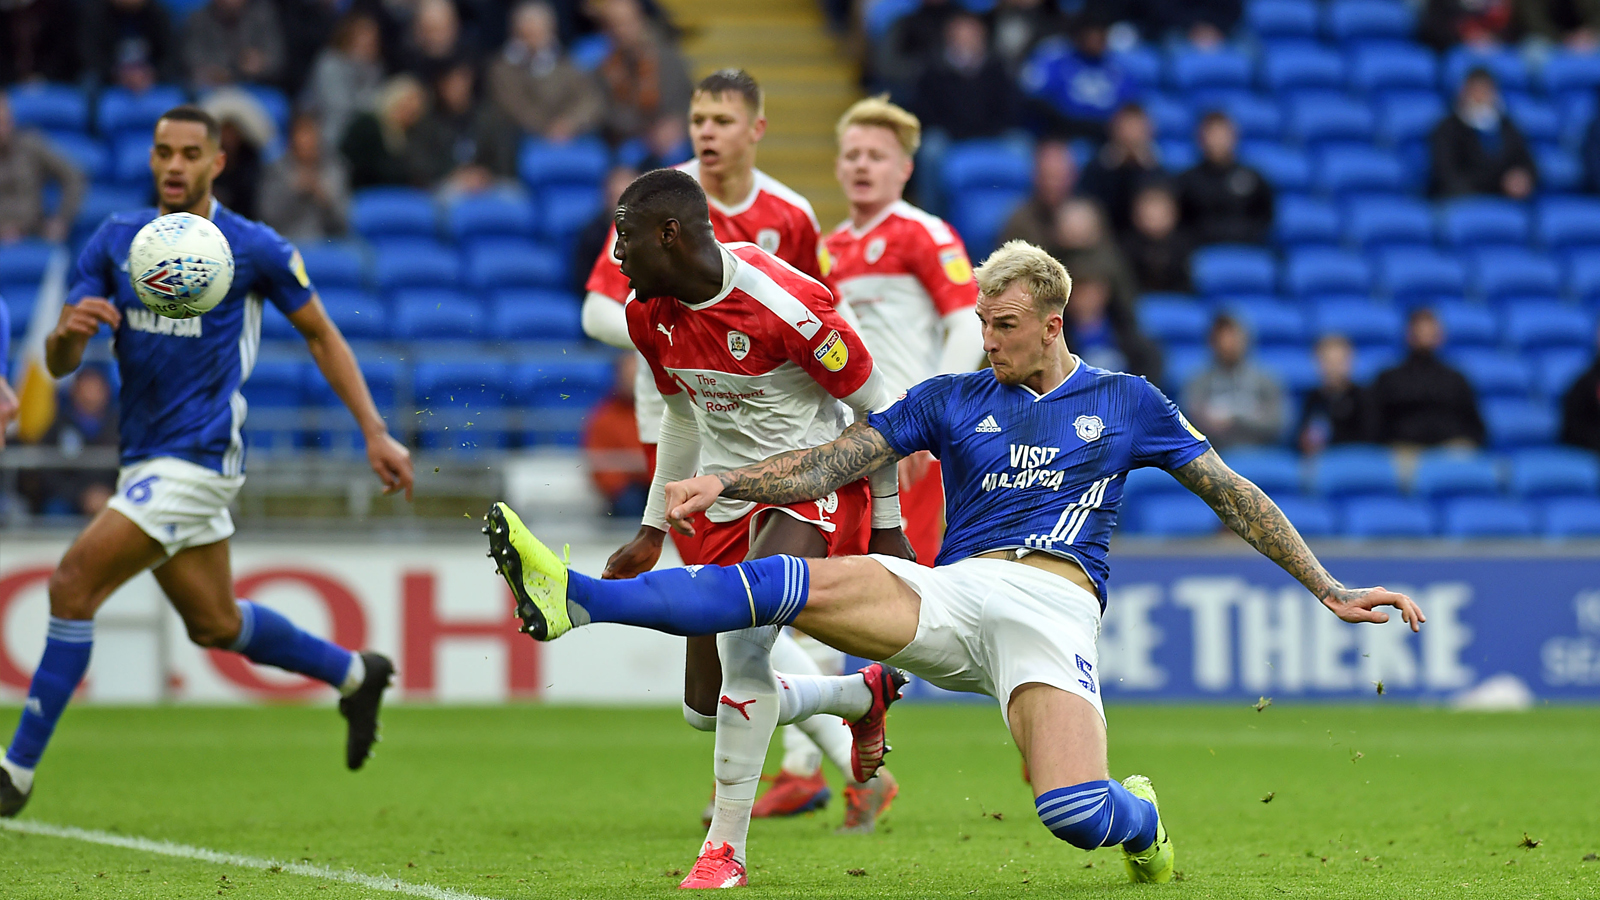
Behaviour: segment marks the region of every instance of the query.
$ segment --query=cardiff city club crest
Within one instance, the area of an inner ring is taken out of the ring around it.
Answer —
[[[1081,415],[1075,419],[1073,424],[1077,435],[1085,442],[1092,442],[1098,439],[1104,431],[1104,423],[1100,417],[1092,415]]]
[[[780,233],[775,229],[761,229],[756,236],[756,244],[763,250],[769,253],[776,254],[780,245]]]
[[[877,237],[867,243],[864,252],[864,259],[869,264],[874,264],[882,258],[886,248],[886,240],[882,237]]]
[[[749,353],[751,346],[750,337],[746,334],[737,330],[730,330],[726,336],[728,350],[735,360],[743,360]]]

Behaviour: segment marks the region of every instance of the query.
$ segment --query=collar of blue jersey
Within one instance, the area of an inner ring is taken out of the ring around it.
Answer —
[[[1023,384],[1014,385],[1032,395],[1034,403],[1050,397],[1071,381],[1084,367],[1082,360],[1075,354],[1069,354],[1073,360],[1073,368],[1067,373],[1062,382],[1050,390],[1042,394],[1037,392]]]
[[[693,310],[701,310],[709,307],[719,302],[727,296],[733,289],[735,275],[741,263],[738,258],[719,242],[718,247],[722,257],[723,267],[723,281],[721,291],[708,300],[693,304],[678,300],[685,306]]]

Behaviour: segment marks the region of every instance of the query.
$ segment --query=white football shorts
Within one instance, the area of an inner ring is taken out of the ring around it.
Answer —
[[[187,548],[207,545],[229,538],[235,530],[228,507],[244,483],[244,476],[226,476],[197,464],[171,457],[154,457],[120,469],[116,494],[110,499],[108,506],[129,519],[159,543],[169,557]]]
[[[897,557],[871,556],[918,593],[922,603],[914,641],[885,662],[948,690],[986,694],[996,698],[1009,728],[1008,701],[1015,689],[1027,683],[1042,683],[1085,698],[1105,718],[1099,690],[1097,641],[1101,622],[1099,599],[1069,580],[1035,567],[1001,559],[970,558],[933,569]]]

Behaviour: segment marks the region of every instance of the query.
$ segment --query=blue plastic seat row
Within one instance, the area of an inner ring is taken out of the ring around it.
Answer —
[[[1358,539],[1432,538],[1441,536],[1457,540],[1543,537],[1555,540],[1600,537],[1600,500],[1586,497],[1562,498],[1533,502],[1471,496],[1435,505],[1410,498],[1386,497],[1354,497],[1337,504],[1313,498],[1287,497],[1278,500],[1280,506],[1302,534],[1312,537],[1339,536]],[[1223,529],[1214,512],[1195,496],[1161,495],[1130,502],[1124,511],[1124,532],[1159,537],[1203,537],[1219,533]]]
[[[551,341],[582,341],[581,303],[567,292],[515,288],[494,290],[485,298],[476,293],[444,287],[397,290],[385,301],[375,294],[348,288],[320,289],[321,297],[330,317],[348,338],[362,340],[395,340],[424,342],[442,340]],[[285,317],[270,312],[263,317],[262,337],[273,340],[298,340],[298,335]]]
[[[415,413],[416,409],[465,410],[512,406],[537,408],[581,406],[585,410],[611,390],[614,367],[609,355],[571,353],[536,358],[512,363],[493,361],[424,361],[408,367],[390,361],[365,361],[361,364],[379,408],[387,413]],[[342,405],[312,362],[298,359],[263,359],[258,361],[243,389],[253,409],[307,407],[335,407]]]
[[[410,237],[430,238],[442,234],[455,242],[484,237],[502,237],[559,239],[569,236],[602,211],[603,200],[597,184],[541,184],[539,192],[529,197],[499,192],[458,197],[441,211],[427,192],[410,188],[372,188],[356,193],[351,205],[351,225],[354,231],[369,238]]]
[[[515,238],[491,236],[469,240],[458,250],[428,238],[396,237],[379,242],[370,255],[358,246],[342,241],[305,246],[301,251],[309,277],[320,288],[361,288],[370,284],[384,291],[423,287],[491,289],[512,287],[566,289],[570,254],[548,244]]]
[[[1281,196],[1275,209],[1274,238],[1282,246],[1344,244],[1362,249],[1439,244],[1448,248],[1535,245],[1557,252],[1600,247],[1600,199],[1570,195],[1547,196],[1531,204],[1490,197],[1465,198],[1436,204],[1403,194],[1360,194],[1339,202],[1299,195]]]

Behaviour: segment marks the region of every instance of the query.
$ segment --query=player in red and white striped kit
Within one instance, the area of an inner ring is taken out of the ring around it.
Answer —
[[[849,203],[851,217],[825,239],[825,279],[858,319],[861,335],[896,393],[940,374],[970,371],[980,368],[985,357],[979,321],[974,311],[978,290],[964,244],[948,223],[902,200],[920,138],[920,123],[913,114],[881,98],[868,98],[855,103],[839,120],[836,174]],[[944,495],[938,461],[922,451],[900,462],[900,493],[906,533],[921,562],[931,566],[938,553],[943,529]]]
[[[751,243],[722,244],[715,239],[703,190],[689,173],[659,169],[641,176],[624,193],[617,210],[615,252],[636,293],[625,308],[629,332],[667,406],[661,422],[655,477],[639,534],[608,560],[606,575],[629,578],[655,566],[667,528],[664,485],[699,471],[713,473],[830,441],[844,430],[852,409],[858,418],[892,404],[894,397],[857,334],[839,314],[826,286]],[[721,667],[715,710],[717,787],[714,814],[703,851],[683,887],[721,887],[744,883],[744,843],[767,745],[778,722],[833,714],[855,722],[851,764],[857,783],[877,781],[886,803],[894,787],[877,770],[882,748],[882,711],[897,695],[902,676],[879,663],[844,677],[773,675],[769,652],[782,629],[772,626],[719,634],[713,645]],[[911,557],[901,526],[892,466],[816,500],[776,506],[727,501],[715,505],[695,521],[703,563],[723,565],[778,554],[812,558],[868,552]],[[698,669],[704,648],[691,642],[688,678],[705,680],[711,673]]]

